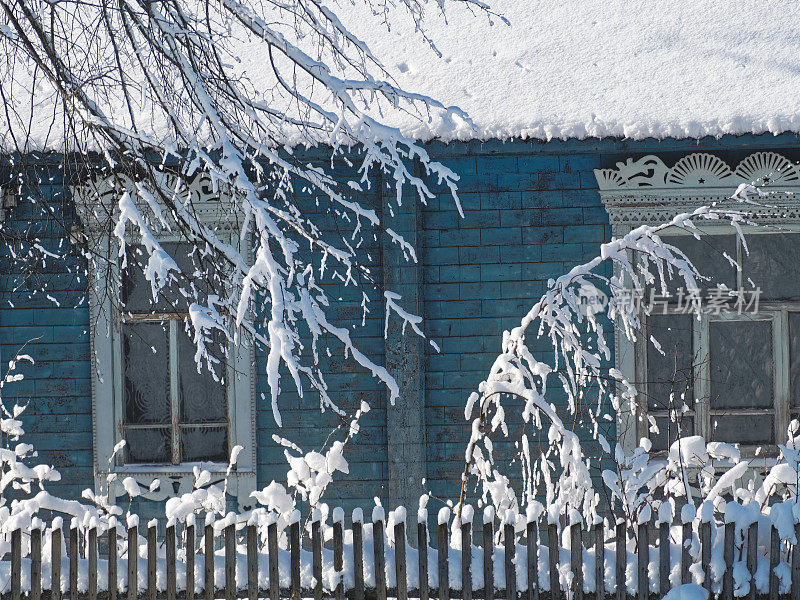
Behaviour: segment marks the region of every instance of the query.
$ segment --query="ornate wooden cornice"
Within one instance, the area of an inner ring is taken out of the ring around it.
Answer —
[[[160,187],[174,194],[175,201],[186,207],[192,218],[218,232],[236,233],[241,225],[241,211],[232,210],[230,190],[219,190],[208,176],[204,174],[188,180],[169,173],[163,173],[164,179]],[[80,185],[72,187],[72,194],[86,234],[107,234],[109,227],[113,227],[113,221],[107,218],[114,213],[121,194],[127,190],[141,212],[147,216],[154,216],[151,208],[142,200],[137,188],[138,183],[125,174],[116,174],[112,176],[100,176],[94,177]],[[161,206],[162,215],[171,227],[177,224],[166,206]],[[157,219],[152,219],[154,227],[158,226]]]

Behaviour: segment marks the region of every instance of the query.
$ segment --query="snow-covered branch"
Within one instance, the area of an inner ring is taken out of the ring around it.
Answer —
[[[637,414],[637,389],[609,363],[612,359],[605,324],[610,323],[632,342],[641,334],[639,303],[630,302],[628,296],[644,297],[645,289],[656,288],[666,295],[668,281],[678,279],[690,294],[699,292],[699,282],[706,280],[683,252],[660,237],[666,229],[680,228],[700,237],[699,222],[725,222],[742,236],[740,224],[748,222],[744,211],[718,207],[702,207],[657,226],[640,226],[620,238],[602,245],[598,256],[551,281],[543,297],[526,314],[518,327],[504,333],[501,353],[496,359],[487,378],[469,398],[464,414],[473,431],[465,454],[464,487],[470,476],[477,479],[484,501],[492,502],[499,513],[529,503],[544,488],[549,520],[554,523],[574,509],[590,521],[597,517],[602,497],[590,474],[590,461],[582,449],[578,429],[586,429],[620,465],[617,472],[603,473],[603,480],[612,493],[605,509],[613,510],[615,499],[620,502],[626,517],[634,522],[655,489],[663,489],[665,463],[651,464],[646,459],[649,446],[627,459],[619,447],[613,455],[600,430],[603,419],[612,419],[607,407]],[[508,438],[506,411],[521,400],[521,421],[537,430],[548,429],[549,449],[533,461],[525,432],[518,442],[523,486],[521,499],[494,461],[491,436],[495,431]],[[610,296],[606,310],[587,310],[582,303],[582,294],[598,285]],[[531,338],[548,340],[553,350],[552,361],[539,360],[527,344]],[[669,467],[676,475],[673,496],[682,483],[685,495],[691,501],[681,460],[672,460]],[[547,396],[562,392],[567,401],[567,414],[561,416]],[[644,497],[639,495],[643,489],[649,490]],[[620,473],[628,473],[620,483]]]
[[[212,365],[212,336],[265,346],[274,420],[280,424],[281,373],[286,373],[301,397],[309,387],[321,396],[320,406],[344,414],[328,394],[319,357],[322,351],[349,356],[388,387],[393,403],[400,392],[387,370],[357,348],[347,327],[336,323],[336,302],[325,292],[330,283],[367,288],[361,296],[369,302],[375,282],[360,247],[364,240],[385,234],[412,261],[416,250],[399,234],[381,224],[381,207],[365,197],[391,184],[395,195],[386,200],[389,211],[409,196],[423,202],[433,195],[426,180],[438,181],[459,208],[456,172],[431,159],[424,147],[390,124],[392,112],[415,113],[422,122],[435,114],[462,127],[471,125],[463,111],[396,85],[366,44],[353,35],[329,6],[315,0],[283,2],[180,0],[88,4],[76,1],[0,0],[0,47],[5,58],[0,68],[0,100],[5,106],[2,147],[24,155],[44,138],[78,166],[83,211],[99,221],[76,236],[94,270],[109,269],[118,257],[100,252],[102,236],[116,235],[120,265],[139,261],[156,301],[168,286],[178,286],[192,308],[187,323],[196,344],[198,364]],[[237,223],[231,237],[199,217],[202,198],[196,193],[197,181]],[[164,234],[191,242],[202,267],[185,274],[160,240]],[[445,11],[444,1],[405,0],[401,3],[423,36],[425,7]],[[399,306],[399,296],[387,297],[387,306],[421,335],[420,319]],[[300,146],[327,148],[331,165],[313,164],[300,155]],[[335,229],[322,227],[315,213],[321,209],[335,221]],[[388,14],[385,2],[372,6],[379,24]],[[125,243],[141,242],[145,252],[130,257]],[[490,10],[478,0],[450,0],[464,2],[483,13]],[[347,165],[349,176],[333,172],[336,164]]]

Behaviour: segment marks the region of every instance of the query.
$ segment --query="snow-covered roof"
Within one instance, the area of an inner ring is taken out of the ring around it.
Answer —
[[[437,14],[428,15],[428,31],[442,54],[441,59],[418,37],[412,41],[409,20],[396,19],[391,32],[380,31],[362,19],[347,19],[357,9],[346,9],[342,17],[395,73],[400,86],[434,96],[445,104],[457,105],[469,114],[477,127],[474,137],[582,138],[594,136],[698,138],[707,135],[800,131],[800,6],[791,0],[658,0],[491,0],[489,4],[511,23],[507,26],[497,19],[489,27],[486,17],[457,6],[447,9],[447,24]],[[405,125],[419,137],[458,137],[469,132],[430,131],[409,119]]]
[[[425,33],[434,42],[440,56],[414,28],[414,20],[401,8],[389,9],[390,29],[371,13],[376,4],[358,0],[338,0],[329,4],[345,25],[372,49],[402,89],[427,95],[448,106],[458,106],[468,114],[473,124],[434,115],[432,121],[404,111],[381,116],[417,139],[563,138],[616,137],[696,138],[726,134],[800,132],[800,7],[792,0],[639,0],[489,0],[492,10],[504,17],[489,16],[466,3],[447,2],[445,16],[439,13],[435,0],[426,3]],[[32,86],[14,74],[17,88],[11,94],[19,123],[10,128],[0,113],[0,148],[13,149],[11,131],[34,122],[27,148],[59,148],[61,126],[60,105],[51,87],[42,81]],[[277,84],[263,64],[267,60],[263,46],[245,44],[231,52],[259,95],[275,99]],[[111,87],[105,110],[119,114],[125,127],[127,111],[118,109],[121,93]],[[169,130],[163,115],[148,119],[155,138]],[[30,119],[30,100],[38,107],[39,118]],[[143,106],[135,112],[147,115],[148,100],[142,97]]]

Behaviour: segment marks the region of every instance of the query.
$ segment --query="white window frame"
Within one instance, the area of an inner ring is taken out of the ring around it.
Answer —
[[[212,474],[211,483],[224,480],[228,463],[187,462],[176,465],[121,464],[119,457],[109,465],[116,444],[122,439],[123,409],[123,363],[121,325],[124,319],[112,304],[110,294],[89,293],[92,383],[93,457],[96,493],[108,493],[112,500],[125,494],[120,481],[128,476],[133,477],[145,491],[156,478],[162,483],[157,490],[143,494],[146,499],[157,501],[191,491],[194,481],[193,468],[201,466]],[[241,508],[252,506],[251,492],[256,489],[256,410],[255,403],[254,348],[250,342],[241,341],[229,347],[227,371],[229,434],[229,446],[241,445],[245,448],[239,455],[236,467],[228,478],[228,493],[236,498]],[[207,192],[211,187],[197,181],[192,187],[196,217],[203,222],[213,226],[222,241],[240,246],[239,225],[236,215]],[[75,187],[72,191],[85,231],[100,227],[91,203],[105,202],[110,213],[118,196],[110,182],[98,182],[91,189],[100,191],[99,196],[87,188]],[[113,281],[108,281],[109,271],[89,272],[90,284],[98,290],[110,289],[119,299],[120,271],[113,266],[110,271]],[[116,244],[109,234],[96,231],[86,236],[100,242],[99,247],[110,253]],[[174,235],[159,236],[159,242],[184,241]],[[108,472],[117,474],[116,481],[107,489]],[[116,256],[102,256],[111,265],[116,264]],[[183,320],[174,322],[171,327],[182,326]],[[173,379],[178,371],[169,369]]]
[[[746,157],[733,168],[716,156],[704,153],[691,154],[683,157],[672,167],[667,167],[659,157],[651,155],[616,163],[617,169],[595,169],[601,199],[609,215],[613,237],[619,237],[641,225],[659,225],[670,220],[677,214],[691,211],[697,207],[727,200],[741,183],[766,184],[769,191],[780,192],[769,199],[770,208],[736,207],[742,210],[753,210],[749,217],[761,227],[741,227],[745,236],[800,231],[800,168],[785,157],[773,152],[756,152]],[[784,440],[789,419],[789,369],[788,312],[800,307],[798,302],[768,302],[761,300],[758,311],[783,311],[773,318],[775,437],[777,444]],[[646,365],[647,342],[642,336],[634,343],[619,328],[615,328],[615,365],[626,380],[632,382],[647,382]],[[649,431],[646,398],[637,398],[634,402],[621,407],[617,414],[617,438],[626,452],[630,452]],[[694,345],[702,353],[698,357],[699,369],[695,369],[695,397],[709,399],[708,354],[708,324],[712,318],[739,318],[734,314],[717,316],[704,315],[694,329]],[[695,432],[709,440],[711,417],[708,402],[700,402],[696,409]],[[704,222],[697,227],[705,234],[736,234],[731,227]],[[685,231],[676,228],[662,232],[664,239],[671,235],[690,235]],[[625,282],[627,275],[615,268],[615,274]],[[755,449],[747,446],[745,454]]]

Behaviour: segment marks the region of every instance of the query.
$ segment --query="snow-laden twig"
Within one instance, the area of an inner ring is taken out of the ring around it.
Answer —
[[[391,125],[394,113],[415,114],[422,123],[434,116],[458,128],[471,127],[468,115],[431,97],[399,88],[366,44],[349,31],[332,8],[316,0],[292,0],[288,3],[191,0],[126,0],[119,3],[35,0],[0,0],[0,51],[5,59],[0,69],[0,87],[9,133],[24,157],[33,124],[52,118],[35,104],[29,119],[15,112],[13,99],[50,89],[58,116],[53,145],[64,151],[64,163],[80,174],[76,196],[87,221],[75,236],[93,272],[107,272],[109,282],[119,281],[115,268],[139,261],[156,302],[170,286],[186,301],[187,331],[195,343],[198,367],[214,369],[217,340],[256,344],[267,351],[266,374],[275,422],[281,426],[280,396],[287,386],[282,373],[301,397],[311,388],[320,396],[319,406],[344,417],[348,407],[339,407],[326,387],[320,353],[350,358],[387,387],[392,404],[399,398],[399,388],[387,369],[359,349],[349,328],[336,322],[337,301],[326,293],[329,285],[361,286],[364,315],[382,293],[367,265],[369,257],[358,248],[373,236],[384,235],[410,260],[416,260],[416,250],[401,234],[382,223],[382,208],[392,212],[404,202],[424,202],[433,197],[430,180],[448,193],[460,212],[455,171],[430,157],[424,146]],[[199,264],[194,272],[184,273],[159,239],[162,234],[190,242]],[[444,11],[445,1],[404,0],[400,3],[424,37],[425,8]],[[387,311],[399,315],[415,334],[422,335],[420,319],[400,306],[400,296],[386,296]],[[300,146],[328,147],[329,163],[312,164],[302,154]],[[384,207],[373,205],[365,191],[390,185],[395,189]],[[201,218],[207,199],[217,203],[228,227]],[[239,56],[245,52],[259,56],[259,73],[243,73]],[[484,13],[491,9],[479,0],[449,0],[465,3]],[[378,23],[387,17],[386,2],[374,3]],[[131,242],[144,246],[141,255],[125,252]],[[112,231],[117,242],[110,253],[105,238]],[[322,226],[320,212],[336,224]]]
[[[657,287],[665,294],[668,280],[676,277],[690,293],[699,291],[698,282],[704,279],[684,253],[659,237],[668,228],[681,228],[700,235],[695,223],[703,221],[727,222],[741,235],[740,224],[748,220],[739,210],[716,207],[702,207],[657,226],[640,226],[620,238],[602,245],[598,256],[550,282],[544,296],[533,305],[517,327],[504,333],[501,354],[496,358],[488,376],[468,399],[464,417],[472,423],[470,440],[466,450],[462,498],[469,477],[476,478],[484,501],[493,503],[499,514],[508,509],[519,511],[519,505],[533,501],[533,488],[544,486],[549,520],[554,522],[576,509],[591,522],[597,515],[601,492],[592,481],[589,458],[584,454],[574,423],[567,426],[547,398],[554,386],[566,395],[568,413],[598,439],[598,418],[605,402],[610,402],[615,410],[637,414],[635,385],[623,379],[621,373],[608,365],[611,355],[604,325],[599,314],[581,306],[581,291],[598,284],[611,296],[604,316],[631,341],[635,340],[641,327],[638,303],[626,302],[623,293],[643,297],[646,286]],[[507,477],[494,462],[491,436],[495,431],[508,438],[506,397],[522,400],[521,421],[538,429],[548,429],[549,450],[533,461],[527,451],[527,437],[522,433],[520,456],[524,496],[519,500]],[[618,445],[615,455],[619,471],[605,471],[602,479],[614,498],[620,501],[626,518],[635,524],[638,513],[648,505],[650,496],[639,493],[653,481],[662,484],[664,464],[647,460],[649,447],[641,447],[627,458]],[[553,347],[553,362],[540,361],[527,345],[526,337],[547,338]],[[685,484],[686,451],[679,445],[671,465]],[[594,400],[589,400],[589,390],[594,390]]]

